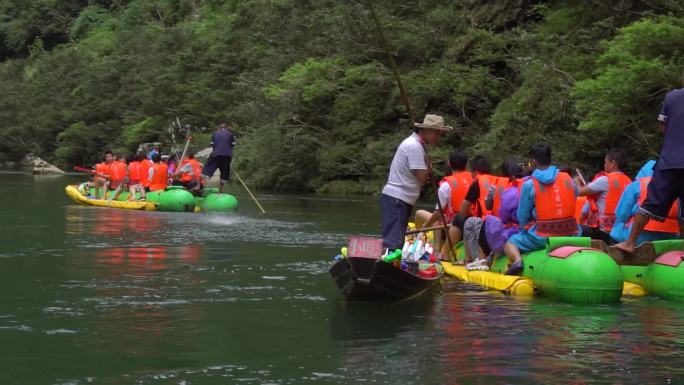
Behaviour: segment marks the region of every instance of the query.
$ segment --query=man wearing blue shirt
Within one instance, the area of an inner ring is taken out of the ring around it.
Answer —
[[[661,130],[664,134],[664,139],[660,157],[656,164],[652,178],[647,188],[647,197],[635,216],[634,223],[628,240],[614,246],[628,253],[633,253],[637,239],[650,219],[661,222],[665,220],[675,200],[684,198],[684,87],[669,92],[666,96],[658,119]],[[684,86],[684,73],[682,73],[682,83]],[[682,226],[682,219],[680,215],[680,230]]]
[[[207,181],[211,178],[218,168],[220,172],[220,183],[219,192],[223,193],[224,185],[229,181],[230,175],[230,166],[233,154],[233,146],[236,144],[234,135],[225,123],[222,123],[219,129],[212,136],[211,144],[213,148],[212,153],[202,171],[202,177]]]

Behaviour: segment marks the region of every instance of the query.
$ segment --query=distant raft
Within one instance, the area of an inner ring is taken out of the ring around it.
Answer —
[[[101,207],[136,210],[175,212],[214,212],[225,213],[235,211],[238,205],[237,199],[229,194],[218,193],[217,189],[204,189],[200,196],[196,196],[182,187],[170,186],[163,190],[146,193],[146,201],[128,201],[129,191],[122,192],[116,200],[110,200],[114,192],[110,191],[107,197],[103,197],[101,190],[98,198],[89,198],[85,184],[80,185],[69,185],[65,187],[65,192],[71,199],[80,204]],[[91,188],[93,195],[95,190]]]

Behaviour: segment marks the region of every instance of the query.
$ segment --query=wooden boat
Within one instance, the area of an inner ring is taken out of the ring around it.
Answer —
[[[432,277],[426,277],[403,270],[391,263],[387,263],[381,259],[383,252],[381,239],[362,237],[351,237],[347,250],[347,256],[334,264],[329,271],[337,286],[348,301],[389,302],[396,302],[410,299],[421,295],[440,280],[443,275],[440,268],[438,276]]]

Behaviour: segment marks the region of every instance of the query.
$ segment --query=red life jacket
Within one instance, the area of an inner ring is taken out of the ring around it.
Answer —
[[[201,164],[194,159],[186,159],[180,164],[179,170],[183,168],[185,164],[190,164],[192,171],[194,175],[190,175],[189,173],[182,173],[179,179],[182,182],[187,183],[196,180],[200,183],[202,183],[201,172],[202,172],[202,168]]]
[[[575,220],[580,224],[586,224],[587,220],[583,222],[581,220],[582,212],[586,202],[587,202],[587,196],[579,196],[576,201]]]
[[[130,162],[128,166],[129,184],[136,184],[141,180],[142,168],[141,164],[137,161],[132,161],[134,162]]]
[[[472,173],[467,171],[459,171],[443,178],[440,184],[445,183],[449,183],[451,193],[449,206],[445,210],[445,216],[447,221],[451,221],[453,218],[460,210],[461,205],[473,181]]]
[[[119,183],[123,182],[126,177],[127,168],[125,163],[118,161],[113,161],[109,166],[109,171],[110,181],[114,183]]]
[[[498,216],[498,209],[500,206],[500,199],[505,187],[506,179],[497,177],[497,176],[486,174],[477,174],[476,179],[479,185],[480,195],[476,203],[477,215],[483,218],[489,215],[494,215]],[[486,200],[489,193],[490,186],[495,186],[494,203],[492,210],[487,210],[486,205]],[[499,180],[503,179],[503,181]]]
[[[616,220],[615,212],[620,198],[626,187],[632,182],[630,178],[621,172],[612,172],[607,174],[608,180],[608,192],[606,196],[604,214],[599,217],[599,228],[605,232],[610,232],[615,224]]]
[[[599,228],[599,213],[598,206],[596,200],[596,196],[586,196],[585,201],[589,203],[589,210],[587,214],[586,222],[585,224],[590,227],[595,228]],[[594,177],[591,182],[593,183],[595,181],[599,178],[608,174],[603,171],[599,171]]]
[[[168,183],[168,166],[163,163],[156,163],[152,165],[154,170],[154,174],[150,184],[150,191],[162,190],[166,188]]]
[[[664,222],[660,222],[655,220],[649,220],[644,228],[644,230],[655,232],[674,233],[679,233],[679,223],[678,218],[680,209],[678,200],[676,200],[672,206]],[[639,206],[641,207],[647,196],[647,187],[652,177],[645,177],[640,179],[640,189]],[[633,220],[633,217],[630,221],[630,224]]]
[[[537,223],[537,234],[542,237],[559,236],[568,236],[576,234],[578,230],[575,216],[576,198],[572,180],[568,174],[560,171],[552,184],[546,185],[541,184],[536,178],[532,178],[535,190],[535,206],[537,214],[536,225]]]
[[[152,166],[153,163],[148,159],[145,159],[140,162],[141,171],[141,175],[140,182],[143,186],[148,187],[150,186],[149,174],[149,170]]]

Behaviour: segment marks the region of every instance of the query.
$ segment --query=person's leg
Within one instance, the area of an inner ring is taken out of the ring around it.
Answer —
[[[427,221],[428,221],[432,214],[429,211],[425,210],[417,210],[415,216],[414,222],[416,226],[416,228],[422,228]]]
[[[109,188],[111,184],[111,182],[110,181],[106,181],[104,184],[103,189],[103,199],[107,199],[107,196]]]
[[[128,201],[132,201],[136,200],[136,185],[130,185],[128,189],[129,193]]]
[[[137,188],[140,192],[140,199],[142,200],[146,200],[146,190],[142,184],[138,184],[137,187]]]
[[[470,217],[465,221],[463,229],[463,237],[465,252],[465,262],[466,264],[479,258],[480,254],[479,239],[480,232],[483,222],[481,218],[477,217]]]
[[[402,248],[404,241],[401,234],[405,234],[405,230],[400,231],[400,224],[399,224],[401,215],[400,212],[401,208],[398,203],[399,200],[384,194],[381,194],[380,202],[381,210],[381,222],[383,243],[383,247],[392,250],[399,248]]]
[[[448,241],[445,241],[442,247],[442,256],[447,259],[451,259],[449,255],[453,252],[450,249],[450,245],[453,246],[457,244],[461,239],[462,235],[462,231],[465,219],[459,215],[456,215],[452,221],[452,225],[448,231]],[[455,254],[453,257],[456,258]]]
[[[230,169],[231,157],[221,156],[219,160],[218,166],[220,171],[220,184],[219,193],[223,193],[224,186],[229,182],[230,178]]]
[[[204,166],[201,173],[201,177],[205,180],[205,184],[209,182],[218,167],[218,162],[217,157],[210,157],[207,162]]]

